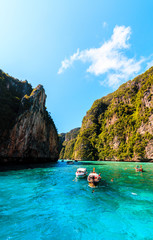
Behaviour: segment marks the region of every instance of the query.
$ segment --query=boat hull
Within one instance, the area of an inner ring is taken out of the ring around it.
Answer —
[[[87,176],[87,172],[86,168],[78,168],[76,172],[77,173],[75,173],[77,178],[83,178]]]
[[[83,175],[79,174],[76,173],[76,177],[79,178],[84,178],[88,175],[84,174],[85,175],[81,174]]]
[[[99,184],[100,180],[98,181],[88,181],[89,184],[92,184],[96,186]]]

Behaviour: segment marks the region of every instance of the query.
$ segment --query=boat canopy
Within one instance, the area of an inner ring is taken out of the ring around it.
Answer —
[[[84,172],[86,171],[86,168],[79,168],[77,169],[78,173],[79,171]]]
[[[90,177],[95,176],[100,176],[96,173],[90,173],[89,175]]]

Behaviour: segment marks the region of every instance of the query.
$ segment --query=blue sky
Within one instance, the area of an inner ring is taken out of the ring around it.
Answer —
[[[149,67],[153,65],[153,20],[152,16],[153,0],[144,1],[130,0],[126,1],[116,0],[57,0],[6,0],[4,1],[0,0],[0,7],[1,11],[0,16],[0,68],[4,71],[12,76],[22,80],[27,79],[35,88],[39,83],[44,86],[47,96],[47,108],[51,115],[57,127],[59,133],[63,132],[67,132],[73,128],[81,126],[82,119],[95,100],[104,96],[118,88],[121,84],[143,72]]]

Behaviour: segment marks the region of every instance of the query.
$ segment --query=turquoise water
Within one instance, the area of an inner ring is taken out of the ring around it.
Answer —
[[[153,164],[149,163],[142,163],[145,172],[141,173],[136,173],[134,169],[137,163],[100,162],[92,162],[76,163],[73,165],[68,165],[64,162],[58,162],[58,163],[47,165],[43,168],[38,168],[0,172],[0,240],[6,239],[21,240],[37,239],[47,240],[51,239],[56,240],[86,239],[99,240],[141,239],[146,240],[153,239]],[[75,172],[78,167],[87,167],[88,173],[95,167],[97,172],[101,173],[102,181],[98,187],[93,190],[89,187],[86,179],[75,180]]]

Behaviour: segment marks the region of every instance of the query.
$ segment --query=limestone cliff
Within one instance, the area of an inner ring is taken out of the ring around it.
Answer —
[[[33,162],[56,161],[58,158],[58,136],[56,128],[53,121],[51,117],[47,111],[45,105],[46,97],[45,92],[43,86],[39,85],[33,90],[30,84],[26,81],[22,82],[7,75],[1,71],[0,80],[0,91],[3,91],[3,95],[0,96],[0,107],[4,115],[4,119],[1,119],[2,125],[5,126],[0,128],[1,137],[0,140],[0,153],[1,161],[17,161],[15,162],[21,161],[26,162],[28,161]],[[15,108],[11,105],[12,99],[16,104]],[[4,108],[3,104],[4,103],[5,107],[8,112],[4,112]]]
[[[69,132],[65,134],[66,133],[63,133],[59,134],[60,146],[60,156],[58,156],[62,159],[72,159],[74,158],[73,153],[74,146],[78,135],[80,130],[80,128],[77,128],[73,129]]]
[[[73,151],[74,159],[83,160],[96,160],[100,159],[105,160],[118,160],[149,161],[153,160],[153,67],[143,74],[140,75],[131,81],[131,80],[119,87],[119,89],[103,98],[96,100],[91,108],[87,113],[83,120],[81,128],[76,140]]]

